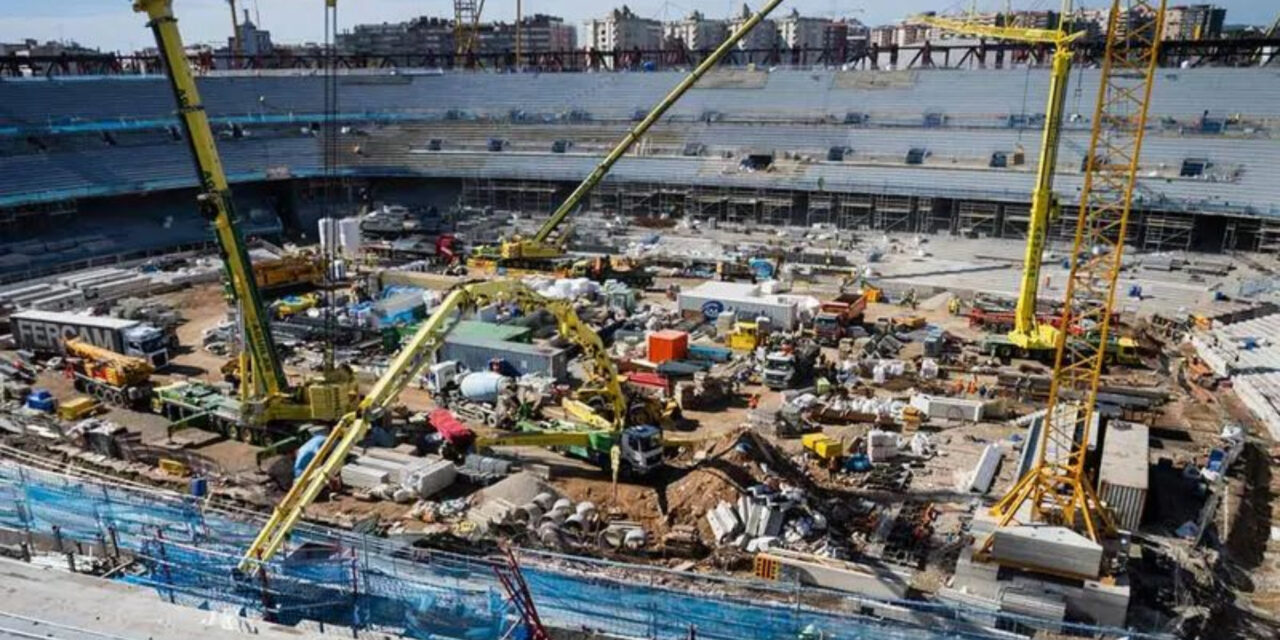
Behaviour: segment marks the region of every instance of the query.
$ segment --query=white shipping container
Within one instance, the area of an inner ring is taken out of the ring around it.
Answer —
[[[1122,528],[1135,533],[1142,520],[1149,483],[1150,451],[1149,428],[1143,424],[1113,420],[1107,426],[1099,468],[1100,496],[1115,512]]]
[[[361,250],[362,243],[359,217],[335,218],[326,218],[319,219],[318,225],[320,246],[322,252],[334,251],[348,257],[357,257]]]
[[[707,282],[691,290],[680,293],[678,305],[681,312],[689,314],[700,313],[707,321],[715,321],[726,311],[734,312],[738,320],[751,321],[762,316],[768,318],[775,328],[788,331],[794,329],[797,323],[797,302],[791,298],[773,295],[763,295],[758,285],[730,282]]]

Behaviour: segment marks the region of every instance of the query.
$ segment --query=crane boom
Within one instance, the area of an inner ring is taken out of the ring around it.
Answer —
[[[247,247],[237,226],[232,196],[209,121],[186,57],[182,40],[172,8],[172,0],[134,0],[133,10],[146,14],[160,54],[164,62],[177,106],[177,111],[194,163],[201,193],[198,197],[201,211],[212,225],[227,273],[232,294],[237,303],[245,337],[245,350],[249,366],[241,368],[247,375],[247,384],[257,397],[273,397],[283,395],[287,390],[288,384],[272,339],[269,320],[263,310],[262,298],[254,277]]]
[[[1038,323],[1036,313],[1043,252],[1049,225],[1058,207],[1057,198],[1053,190],[1072,58],[1071,43],[1083,36],[1084,32],[1067,33],[1066,20],[1070,12],[1070,0],[1065,0],[1058,29],[1042,29],[981,25],[969,21],[927,16],[920,18],[923,22],[958,33],[975,36],[1053,45],[1049,93],[1027,228],[1028,239],[1024,255],[1023,269],[1014,317],[1014,326],[1009,335],[1009,340],[1019,347],[1030,350],[1046,350],[1054,348],[1057,330],[1052,326]]]
[[[691,88],[708,72],[713,68],[736,46],[738,42],[778,6],[782,0],[770,0],[732,33],[674,88],[655,105],[611,150],[606,156],[570,194],[529,239],[517,239],[503,243],[500,256],[504,259],[537,258],[554,258],[563,254],[562,247],[548,243],[550,237],[565,221],[583,199],[607,174],[613,165],[627,153],[662,116]]]
[[[544,309],[556,316],[561,336],[582,346],[592,361],[590,379],[583,389],[591,389],[609,400],[613,416],[606,418],[614,433],[622,431],[627,412],[627,403],[614,366],[599,336],[578,318],[570,301],[547,299],[520,282],[502,279],[469,283],[454,288],[431,315],[417,330],[353,411],[340,419],[248,549],[241,561],[240,570],[248,571],[268,560],[278,551],[306,508],[337,474],[347,455],[382,415],[389,409],[404,389],[412,384],[429,364],[462,313],[491,302],[513,303],[525,311]],[[528,434],[519,442],[561,445],[587,443],[587,436],[559,434],[540,438]]]
[[[1094,114],[1070,270],[1056,347],[1056,358],[1036,463],[990,511],[1001,527],[1012,523],[1025,509],[1035,521],[1056,523],[1081,530],[1095,541],[1115,528],[1113,519],[1090,482],[1084,469],[1102,371],[1107,355],[1118,277],[1121,270],[1126,232],[1139,169],[1139,162],[1165,15],[1165,0],[1132,0],[1131,11],[1152,17],[1121,32],[1119,24],[1124,18],[1118,0],[1112,2],[1096,110]],[[1064,402],[1063,391],[1083,392],[1083,401],[1077,405]],[[1096,334],[1068,330],[1083,326],[1097,327]],[[982,553],[989,553],[994,537],[983,542]]]

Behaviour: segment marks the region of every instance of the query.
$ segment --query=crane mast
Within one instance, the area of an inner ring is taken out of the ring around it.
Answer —
[[[272,340],[269,319],[263,311],[262,297],[254,278],[247,247],[237,226],[232,196],[213,133],[185,54],[182,40],[172,8],[172,0],[135,0],[133,10],[146,14],[160,54],[164,62],[177,105],[178,116],[194,162],[201,192],[198,197],[201,213],[211,222],[230,283],[230,290],[237,303],[245,339],[244,350],[248,366],[241,366],[242,376],[253,397],[264,398],[283,395],[287,390],[287,381]]]
[[[326,370],[323,380],[311,380],[296,389],[290,387],[272,338],[269,316],[255,278],[247,247],[238,228],[232,195],[208,118],[186,57],[171,0],[134,0],[133,10],[147,15],[175,98],[178,116],[193,160],[199,184],[198,207],[213,228],[227,275],[231,294],[237,306],[243,337],[239,370],[241,375],[239,417],[242,424],[251,427],[262,427],[273,421],[335,420],[348,411],[354,391],[354,379],[349,371]]]
[[[920,18],[923,22],[958,33],[974,36],[1052,45],[1054,49],[1051,63],[1050,84],[1027,229],[1028,239],[1024,255],[1023,269],[1014,317],[1014,327],[1007,337],[1018,347],[1028,350],[1049,350],[1055,346],[1057,330],[1053,326],[1038,324],[1036,311],[1043,252],[1049,225],[1058,208],[1058,199],[1053,189],[1058,157],[1072,57],[1071,43],[1083,36],[1084,32],[1068,33],[1066,29],[1071,7],[1070,0],[1064,0],[1058,29],[1043,29],[981,25],[970,21],[926,16]]]
[[[1055,361],[1043,431],[1034,465],[991,510],[999,526],[1007,526],[1025,512],[1034,521],[1055,523],[1079,530],[1096,542],[1116,528],[1112,516],[1100,500],[1084,469],[1103,365],[1106,361],[1118,278],[1122,265],[1124,245],[1136,182],[1165,13],[1165,0],[1132,0],[1128,11],[1148,17],[1120,31],[1120,20],[1127,20],[1128,13],[1122,14],[1119,0],[1112,0],[1106,46],[1087,159],[1070,268],[1060,326],[1065,329],[1057,333]],[[1079,392],[1084,399],[1078,403],[1066,403],[1063,392]],[[981,554],[990,553],[992,536],[983,543]]]

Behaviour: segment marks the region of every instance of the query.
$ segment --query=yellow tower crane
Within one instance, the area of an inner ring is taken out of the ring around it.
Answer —
[[[457,56],[464,57],[472,53],[475,49],[478,40],[479,24],[484,6],[484,0],[454,0],[454,7],[455,14],[454,29],[455,51]]]
[[[1001,527],[1028,520],[1055,524],[1076,529],[1097,543],[1116,528],[1112,517],[1097,495],[1084,468],[1101,374],[1107,355],[1118,276],[1121,269],[1125,238],[1136,182],[1165,13],[1165,0],[1129,0],[1126,10],[1115,0],[1111,7],[1098,97],[1094,114],[1069,275],[1056,345],[1056,354],[1046,414],[1034,465],[990,511]],[[979,556],[990,556],[993,535],[984,541]],[[1077,403],[1067,403],[1062,395],[1071,390],[1083,398]],[[1130,15],[1146,18],[1129,22]]]
[[[976,23],[972,15],[960,19],[926,16],[918,18],[922,22],[961,34],[1053,46],[1049,89],[1035,182],[1032,194],[1022,275],[1015,311],[1014,326],[1008,335],[1009,341],[1020,350],[1026,352],[1046,352],[1054,348],[1057,331],[1052,325],[1038,324],[1036,312],[1042,256],[1049,226],[1058,209],[1058,199],[1053,190],[1072,56],[1071,43],[1083,36],[1084,32],[1068,33],[1067,29],[1071,6],[1070,0],[1064,0],[1058,29],[1048,29],[993,26]]]

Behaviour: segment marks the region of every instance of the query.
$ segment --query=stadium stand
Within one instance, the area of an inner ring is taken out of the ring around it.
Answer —
[[[712,82],[689,93],[609,177],[609,184],[656,183],[691,187],[918,197],[912,208],[937,210],[936,199],[1025,205],[1032,182],[1047,78],[1042,70],[804,71],[734,71],[759,75],[755,82]],[[351,73],[340,77],[340,118],[344,124],[339,173],[373,179],[528,180],[563,183],[579,180],[643,110],[679,80],[676,72],[555,74],[401,73]],[[173,104],[164,81],[156,76],[0,80],[0,212],[54,203],[166,191],[194,187],[186,146],[171,129]],[[1232,216],[1251,220],[1255,248],[1263,248],[1280,219],[1280,144],[1271,134],[1280,121],[1280,71],[1264,68],[1204,68],[1162,70],[1156,85],[1137,206],[1145,210],[1190,216]],[[322,176],[323,148],[311,130],[322,112],[321,78],[307,74],[271,72],[258,76],[206,76],[200,81],[231,179],[239,184]],[[1079,190],[1097,79],[1096,69],[1073,73],[1058,190],[1069,204]],[[736,157],[747,149],[771,149],[779,159],[768,171],[743,171]],[[921,164],[905,164],[908,150],[926,149]],[[1006,167],[992,167],[992,154],[1003,154]],[[827,158],[832,147],[846,150],[838,161]]]

